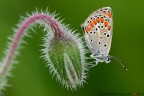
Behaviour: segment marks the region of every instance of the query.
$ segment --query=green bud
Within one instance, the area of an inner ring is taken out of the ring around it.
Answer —
[[[47,40],[45,40],[45,47],[46,47],[44,52],[42,53],[46,53],[45,56],[45,60],[49,61],[48,62],[48,65],[50,69],[50,72],[54,75],[52,76],[56,77],[59,82],[67,88],[74,89],[81,86],[85,80],[86,76],[85,77],[86,72],[85,55],[83,46],[80,38],[79,38],[73,34],[72,33],[74,32],[68,32],[63,34],[62,38],[56,39],[52,36],[54,35],[48,35]]]

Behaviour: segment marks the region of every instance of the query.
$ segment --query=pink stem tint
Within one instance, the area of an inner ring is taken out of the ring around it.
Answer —
[[[56,21],[57,20],[55,20],[50,16],[46,14],[37,14],[33,15],[27,18],[19,27],[15,35],[9,48],[8,54],[7,55],[4,60],[2,67],[0,71],[0,76],[1,76],[5,75],[8,71],[10,66],[11,66],[12,63],[11,62],[14,57],[15,54],[17,49],[20,42],[20,40],[23,36],[25,34],[23,33],[27,31],[26,30],[32,23],[36,23],[36,21],[40,20],[50,25],[53,30],[54,38],[56,39],[60,38],[63,34],[63,31],[61,27]]]

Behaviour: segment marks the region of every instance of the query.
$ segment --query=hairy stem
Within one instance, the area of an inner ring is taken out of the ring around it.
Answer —
[[[8,71],[10,66],[11,66],[12,63],[11,62],[13,59],[19,44],[21,39],[22,39],[22,38],[24,34],[25,31],[26,33],[26,29],[32,24],[37,22],[36,21],[40,20],[50,25],[53,30],[54,38],[57,39],[61,37],[63,33],[63,31],[60,25],[50,16],[46,14],[37,14],[33,15],[29,17],[21,24],[14,37],[9,48],[8,53],[3,62],[2,61],[2,66],[0,71],[0,75],[1,77],[5,75]]]

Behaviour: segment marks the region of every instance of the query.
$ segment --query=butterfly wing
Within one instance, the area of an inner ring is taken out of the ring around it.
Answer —
[[[99,9],[95,11],[91,14],[89,16],[82,25],[82,27],[85,33],[85,38],[88,46],[93,55],[100,56],[108,56],[110,50],[112,38],[113,23],[112,18],[112,11],[110,7],[105,7],[100,9]]]

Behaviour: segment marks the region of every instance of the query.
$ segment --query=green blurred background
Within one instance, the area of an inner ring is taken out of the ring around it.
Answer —
[[[64,23],[70,24],[73,28],[77,29],[80,34],[83,35],[80,25],[87,18],[89,14],[97,9],[105,6],[109,6],[112,8],[114,16],[114,28],[112,45],[111,49],[110,54],[116,56],[124,61],[124,65],[128,67],[128,71],[123,70],[117,62],[113,61],[109,64],[102,63],[95,67],[91,69],[88,75],[87,82],[83,88],[79,89],[75,92],[68,91],[56,82],[55,78],[52,79],[51,73],[49,75],[49,70],[45,66],[43,60],[39,59],[41,53],[39,51],[42,47],[40,46],[42,42],[41,39],[44,34],[41,29],[36,29],[37,33],[32,33],[33,38],[25,38],[25,41],[29,43],[25,45],[24,44],[25,48],[21,50],[21,56],[18,56],[17,59],[19,62],[12,71],[13,77],[10,77],[8,81],[11,86],[6,88],[4,92],[5,96],[99,96],[103,95],[107,96],[111,95],[116,96],[122,94],[127,96],[127,95],[131,96],[136,94],[139,96],[144,96],[144,62],[144,27],[143,29],[144,23],[144,0],[0,0],[0,54],[1,58],[3,50],[6,46],[7,42],[7,37],[13,35],[12,27],[15,27],[21,15],[24,16],[26,12],[31,12],[36,8],[41,9],[45,9],[48,7],[51,12],[56,11],[59,13],[62,18],[65,18]]]

